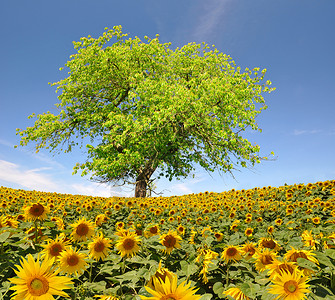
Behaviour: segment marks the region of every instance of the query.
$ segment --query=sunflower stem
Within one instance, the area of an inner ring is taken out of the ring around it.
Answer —
[[[230,265],[229,262],[227,266],[226,279],[226,287],[228,287],[229,283],[229,269]]]
[[[38,239],[38,227],[37,222],[38,224],[37,218],[34,222],[35,228],[35,247],[37,245]]]
[[[126,265],[125,260],[126,260],[124,256],[122,259],[121,270],[123,275],[125,273]]]
[[[90,264],[89,278],[89,281],[91,284],[92,280],[92,261]]]

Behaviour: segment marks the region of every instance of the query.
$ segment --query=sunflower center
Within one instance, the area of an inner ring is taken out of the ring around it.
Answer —
[[[270,255],[264,255],[261,257],[261,261],[263,265],[267,265],[272,263],[273,259]]]
[[[150,233],[155,234],[158,232],[158,228],[155,226],[150,228]]]
[[[171,248],[175,246],[176,242],[176,238],[175,237],[171,235],[167,235],[164,240],[163,242],[164,246],[168,247],[166,248]]]
[[[50,248],[50,254],[53,256],[58,256],[63,249],[62,248],[60,244],[53,244]]]
[[[83,224],[79,224],[76,229],[76,232],[78,236],[85,236],[87,235],[89,231],[89,227],[86,224],[82,223]]]
[[[39,204],[33,204],[31,208],[29,210],[30,214],[36,217],[38,217],[42,215],[44,211],[44,209],[43,205]]]
[[[274,249],[276,247],[276,243],[272,240],[264,240],[262,244],[263,246],[270,249]]]
[[[67,259],[67,264],[70,266],[75,266],[79,263],[79,259],[78,256],[73,254],[74,255],[70,255]]]
[[[234,257],[237,253],[237,249],[232,247],[230,248],[228,248],[226,252],[227,256],[232,257]]]
[[[49,284],[45,277],[36,277],[32,279],[28,285],[28,289],[31,295],[36,296],[40,296],[47,293],[49,289]]]
[[[254,248],[250,247],[248,249],[247,247],[246,253],[247,251],[249,256],[253,256],[254,255],[256,250]]]
[[[308,259],[306,254],[302,252],[296,252],[292,254],[290,258],[292,261],[296,262],[297,260],[297,258],[302,257],[300,258]]]
[[[96,242],[94,246],[94,250],[97,252],[103,252],[103,251],[105,248],[105,246],[103,242],[101,241],[97,242]]]
[[[130,238],[126,238],[123,242],[123,246],[125,250],[131,250],[133,249],[135,245],[135,241],[134,240]]]
[[[297,290],[298,286],[297,282],[293,280],[288,280],[290,281],[285,282],[284,287],[285,292],[289,294],[292,293],[293,293]]]

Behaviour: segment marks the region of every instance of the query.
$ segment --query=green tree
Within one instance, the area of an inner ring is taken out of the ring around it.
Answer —
[[[34,125],[23,130],[17,128],[17,133],[21,136],[20,145],[24,146],[33,141],[37,150],[45,148],[52,152],[70,152],[74,146],[87,147],[87,161],[74,165],[74,174],[81,170],[82,176],[90,174],[90,179],[101,182],[124,183],[135,183],[135,197],[145,197],[147,188],[154,172],[158,178],[165,176],[170,180],[184,178],[198,165],[209,171],[231,172],[240,166],[249,167],[260,162],[259,145],[253,145],[240,135],[246,128],[261,131],[254,119],[266,106],[262,93],[273,91],[270,81],[263,82],[266,69],[260,72],[258,68],[242,71],[230,57],[205,44],[190,43],[180,48],[171,49],[171,43],[160,43],[158,35],[153,39],[146,37],[144,42],[137,37],[131,38],[122,32],[121,26],[115,26],[96,39],[90,36],[81,38],[79,42],[74,42],[75,53],[65,65],[68,71],[68,77],[50,85],[57,86],[56,92],[60,92],[57,115],[49,112],[29,117],[36,117]]]

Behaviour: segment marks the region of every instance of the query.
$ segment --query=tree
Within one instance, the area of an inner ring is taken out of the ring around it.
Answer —
[[[194,169],[195,165],[199,165],[209,172],[216,170],[230,172],[239,166],[247,167],[260,162],[259,148],[240,135],[248,128],[259,131],[255,118],[266,106],[262,93],[272,91],[270,81],[263,82],[266,70],[259,72],[259,68],[241,70],[230,57],[205,44],[190,43],[172,51],[170,43],[160,43],[158,34],[153,40],[145,36],[145,43],[137,37],[132,39],[122,32],[121,26],[115,26],[96,39],[89,36],[73,43],[76,51],[65,65],[69,70],[67,78],[51,84],[59,93],[58,114],[48,113],[29,116],[37,118],[33,127],[29,127],[24,130],[17,129],[17,133],[21,136],[20,145],[24,146],[34,141],[36,152],[45,147],[51,152],[70,152],[74,146],[87,147],[87,161],[74,165],[74,174],[81,170],[82,176],[91,174],[90,179],[100,182],[125,183],[131,182],[135,184],[135,197],[145,197],[148,185],[155,171],[158,179],[163,175],[170,180],[184,178]]]

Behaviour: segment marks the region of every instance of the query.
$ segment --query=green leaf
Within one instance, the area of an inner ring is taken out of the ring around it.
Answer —
[[[261,289],[260,285],[247,282],[245,283],[243,283],[240,287],[241,291],[247,296],[251,298],[255,298],[258,293]]]
[[[326,254],[324,255],[326,255],[332,259],[334,259],[335,261],[335,250],[333,249],[326,249],[324,253]]]
[[[312,294],[314,298],[318,300],[321,299],[327,299],[332,300],[330,299],[335,299],[334,297],[335,297],[334,293],[327,287],[323,285],[317,285],[313,286],[313,294]]]
[[[212,299],[213,295],[212,294],[206,293],[207,294],[203,294],[200,299],[201,300],[208,300]]]
[[[261,296],[261,300],[272,300],[276,299],[278,295],[271,294],[266,291],[264,291]]]
[[[318,267],[314,262],[310,261],[307,259],[301,257],[297,258],[298,267],[299,266],[310,270],[317,271],[318,271]]]
[[[334,264],[327,255],[323,253],[318,251],[314,251],[316,255],[316,257],[320,264],[322,264],[331,268],[334,268]]]
[[[57,225],[53,222],[49,221],[45,222],[44,221],[44,225],[51,228],[55,227]]]
[[[192,275],[198,270],[198,266],[194,263],[189,263],[185,261],[181,261],[180,263],[181,267],[181,269],[186,277],[188,277]]]
[[[6,231],[0,234],[0,243],[2,243],[6,241],[10,235],[10,232]]]
[[[224,291],[224,288],[222,282],[216,282],[213,286],[213,290],[215,294],[220,295],[222,295]]]

